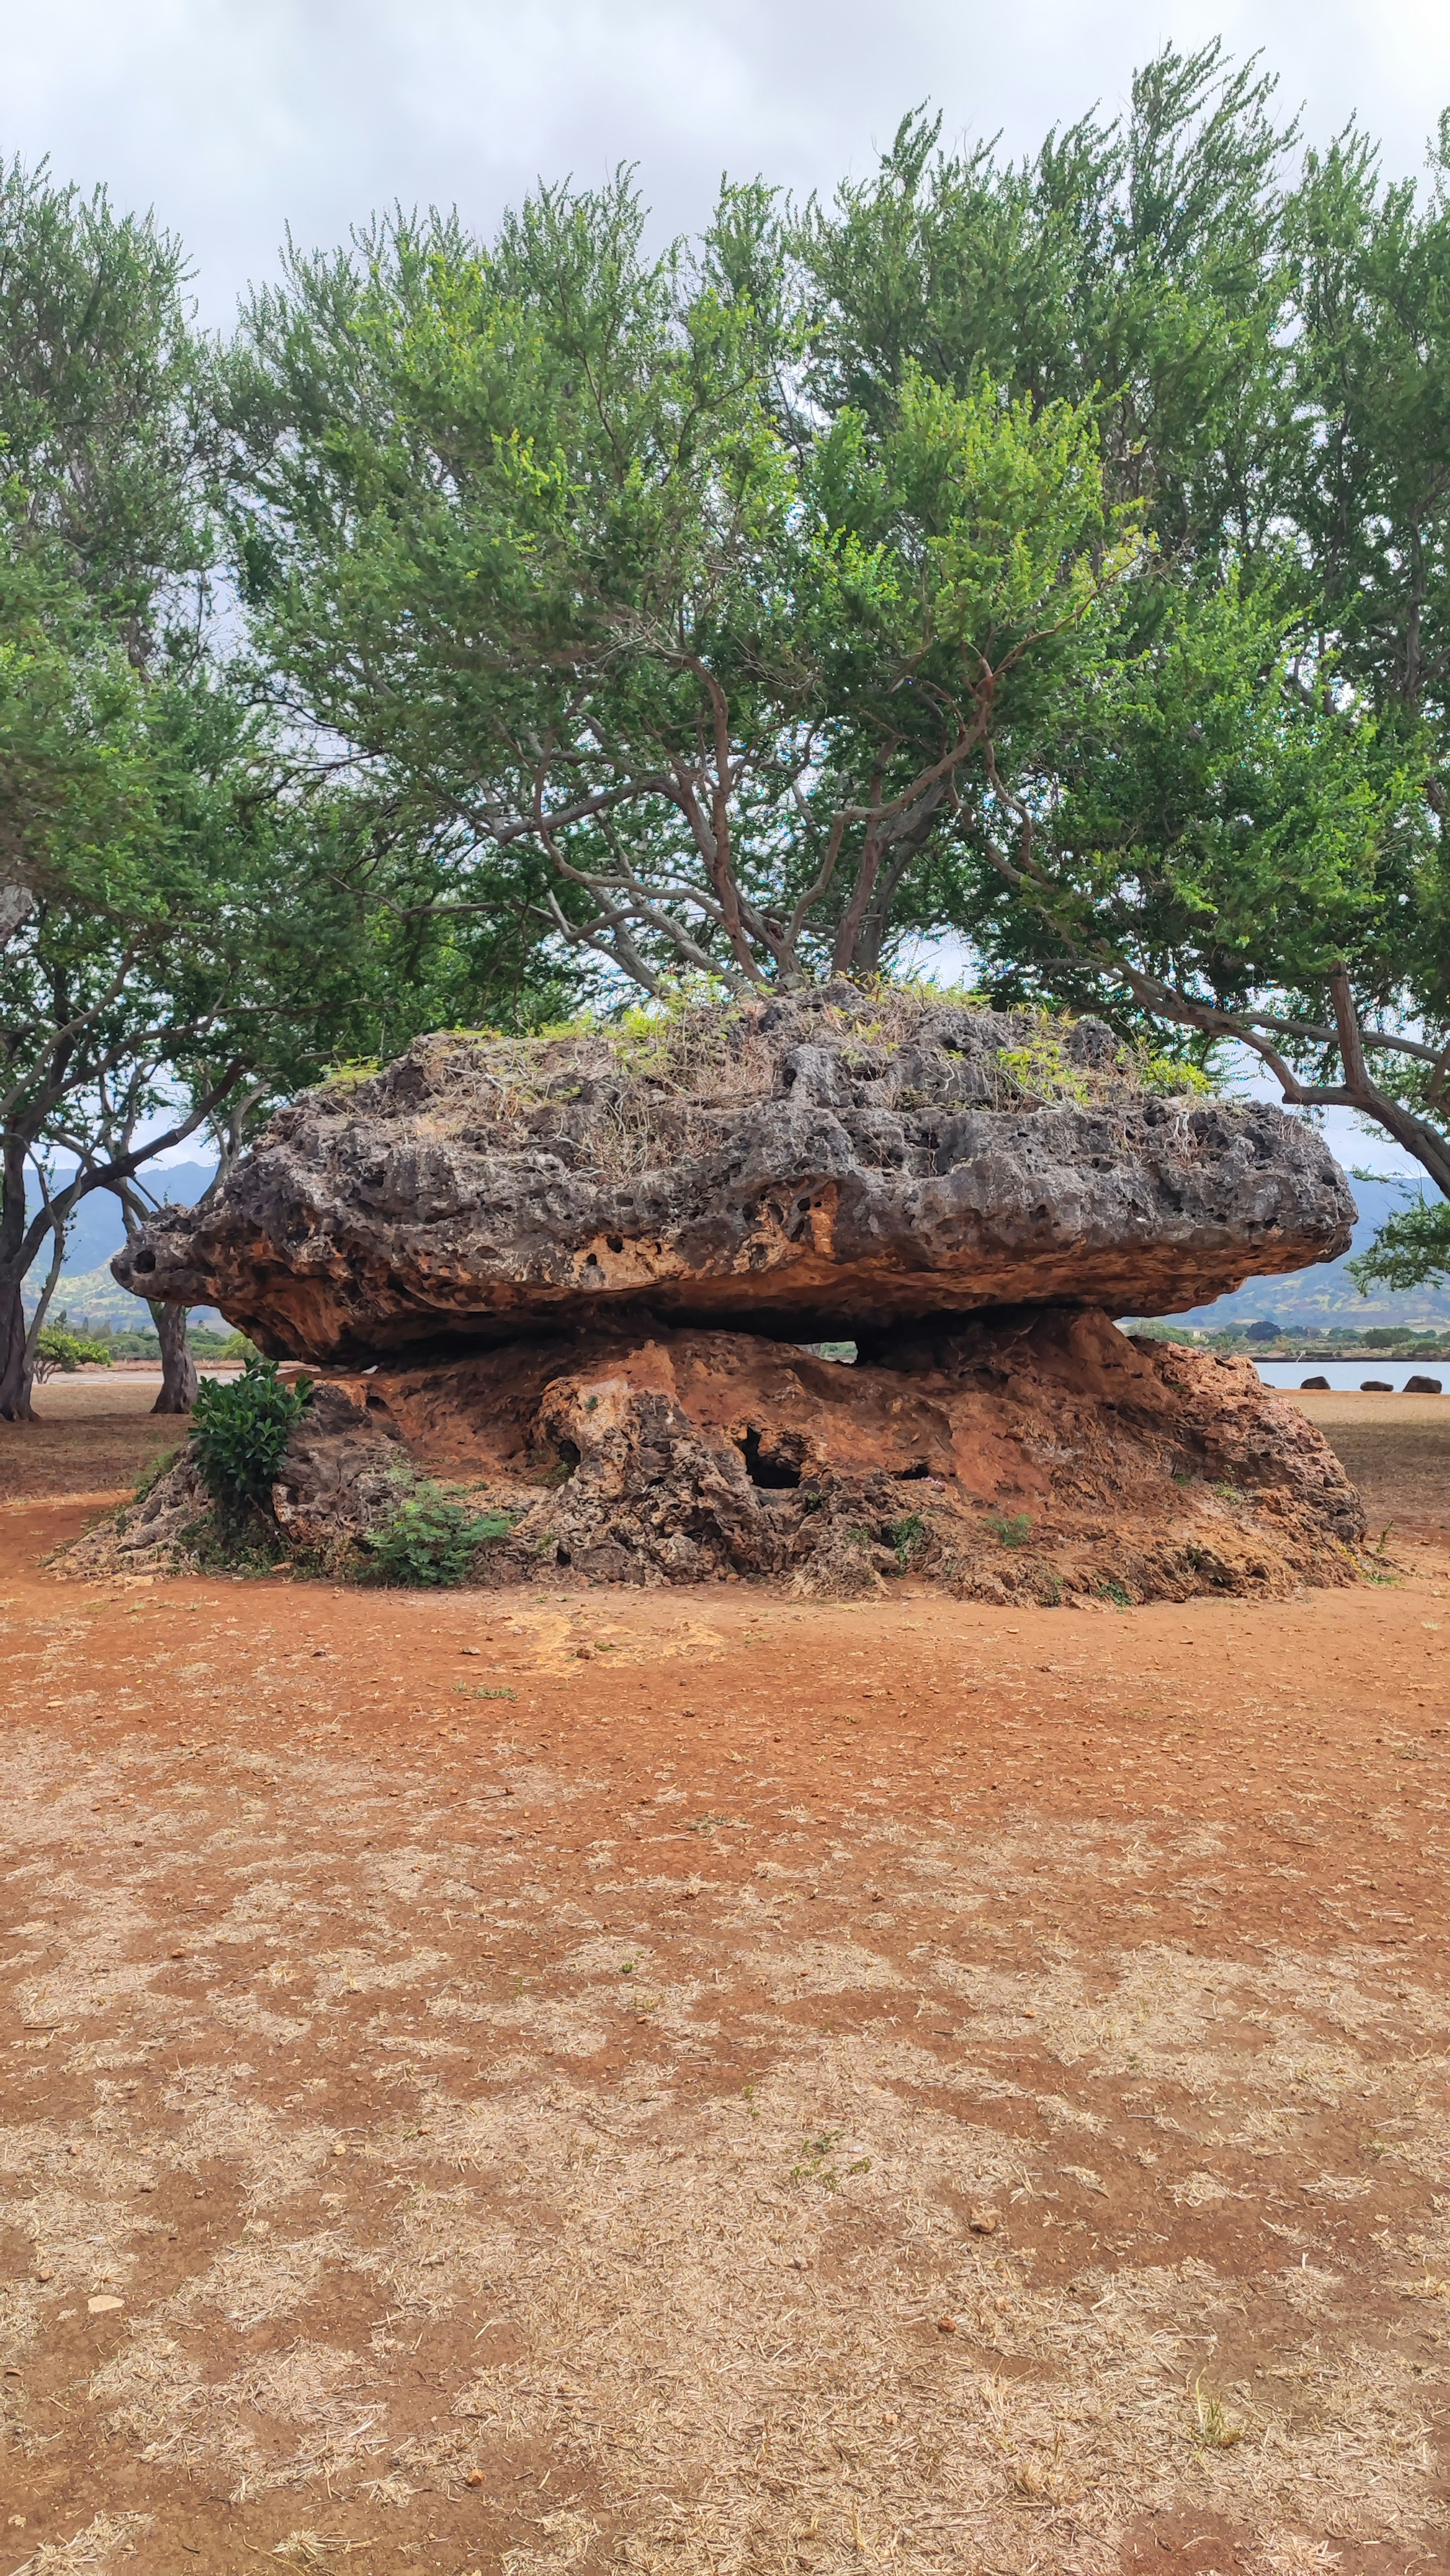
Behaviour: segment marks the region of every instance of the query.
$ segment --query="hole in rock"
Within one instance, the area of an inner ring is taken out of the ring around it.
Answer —
[[[612,1254],[621,1254],[624,1248],[622,1236],[611,1235],[606,1238],[607,1247]]]
[[[925,1480],[930,1476],[931,1470],[927,1462],[919,1461],[897,1471],[893,1481],[914,1481]]]
[[[575,1443],[565,1438],[556,1443],[559,1464],[565,1468],[571,1477],[581,1463],[581,1451]]]
[[[761,1435],[757,1429],[751,1428],[740,1445],[750,1479],[757,1487],[768,1490],[790,1490],[798,1488],[802,1481],[800,1469],[779,1457],[766,1458],[761,1455]]]
[[[135,1256],[133,1267],[136,1272],[144,1274],[154,1272],[157,1266],[155,1252],[144,1248]]]

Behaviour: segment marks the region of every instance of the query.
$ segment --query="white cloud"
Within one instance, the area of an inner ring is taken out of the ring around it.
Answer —
[[[1417,170],[1441,105],[1450,104],[1450,17],[1441,0],[1319,0],[1165,0],[1151,9],[1030,0],[994,13],[938,0],[736,0],[728,13],[709,13],[695,0],[83,0],[53,0],[25,11],[9,0],[0,144],[88,184],[104,178],[120,203],[151,204],[191,245],[208,317],[224,323],[244,282],[270,273],[285,225],[307,244],[336,241],[378,205],[453,201],[483,231],[541,174],[598,180],[619,160],[635,160],[663,228],[687,227],[706,214],[720,173],[765,174],[801,192],[866,168],[905,110],[928,97],[943,109],[950,134],[1001,132],[1015,151],[1100,99],[1109,110],[1123,103],[1133,67],[1170,37],[1187,46],[1219,32],[1239,56],[1263,47],[1287,110],[1305,103],[1307,131],[1322,140],[1357,110],[1397,171]]]

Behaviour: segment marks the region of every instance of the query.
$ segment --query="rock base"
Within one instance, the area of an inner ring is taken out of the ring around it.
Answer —
[[[510,1534],[480,1547],[474,1579],[492,1585],[551,1579],[652,1585],[769,1577],[818,1594],[862,1593],[907,1578],[982,1600],[1138,1602],[1216,1593],[1268,1594],[1353,1580],[1364,1513],[1333,1451],[1299,1410],[1266,1392],[1252,1368],[1144,1337],[1130,1340],[1093,1308],[1033,1308],[914,1327],[852,1366],[749,1334],[670,1328],[649,1317],[619,1318],[611,1327],[333,1378],[318,1386],[272,1500],[287,1543],[341,1570],[400,1500],[400,1472],[456,1484],[474,1508],[511,1518]],[[139,1504],[71,1554],[76,1572],[185,1562],[203,1496],[186,1457]]]

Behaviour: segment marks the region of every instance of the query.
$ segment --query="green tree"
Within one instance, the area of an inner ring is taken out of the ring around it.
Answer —
[[[644,256],[640,202],[623,182],[603,194],[544,193],[481,250],[452,221],[382,227],[351,258],[291,262],[285,286],[255,299],[233,381],[241,480],[249,500],[236,534],[263,656],[316,726],[321,757],[346,744],[355,775],[426,822],[436,882],[427,904],[596,953],[647,990],[680,973],[707,973],[740,990],[877,967],[902,928],[935,921],[928,855],[951,814],[961,777],[1005,727],[1046,720],[1094,665],[1105,609],[1137,557],[1132,517],[1104,503],[1094,422],[1082,405],[1014,401],[982,375],[958,391],[911,365],[877,419],[849,405],[809,441],[781,420],[779,394],[794,346],[784,247],[768,194],[731,190],[699,252]]]
[[[135,1216],[143,1170],[173,1143],[205,1133],[221,1155],[331,1058],[393,1049],[439,1018],[517,1018],[545,1002],[531,942],[509,946],[476,920],[448,923],[430,914],[431,862],[407,808],[300,765],[284,721],[231,659],[213,598],[221,437],[215,354],[192,330],[181,246],[157,228],[15,164],[0,175],[0,1129],[0,1416],[27,1416],[36,1343],[61,1268],[67,1225],[84,1196],[105,1188]],[[162,1406],[186,1399],[185,1334],[167,1334]],[[22,1290],[40,1263],[46,1272],[28,1318]]]
[[[848,408],[884,424],[910,368],[964,393],[985,373],[1032,404],[1093,401],[1099,423],[1105,480],[1112,500],[1139,502],[1162,555],[1176,563],[1218,562],[1230,547],[1241,557],[1261,543],[1277,507],[1290,415],[1282,326],[1288,261],[1281,230],[1282,175],[1295,134],[1272,118],[1274,81],[1254,64],[1234,68],[1217,41],[1185,56],[1170,46],[1134,77],[1128,115],[1105,123],[1095,111],[1047,137],[1033,159],[1004,167],[986,144],[955,155],[937,150],[942,119],[920,112],[906,118],[874,175],[844,185],[827,207],[814,200],[785,235],[803,274],[808,348],[793,407],[801,423]]]

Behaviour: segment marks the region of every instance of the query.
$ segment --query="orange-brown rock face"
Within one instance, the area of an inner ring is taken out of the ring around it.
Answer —
[[[753,1336],[650,1327],[593,1332],[331,1381],[330,1406],[345,1395],[357,1410],[354,1436],[441,1478],[485,1485],[488,1508],[513,1514],[513,1532],[479,1560],[484,1579],[522,1579],[547,1567],[645,1584],[747,1575],[787,1575],[810,1589],[853,1589],[910,1573],[983,1597],[1183,1598],[1200,1591],[1262,1592],[1350,1579],[1363,1514],[1335,1456],[1298,1409],[1267,1394],[1251,1368],[1123,1333],[1092,1309],[1024,1310],[895,1347],[887,1364],[844,1365]],[[347,1482],[333,1464],[315,1473],[330,1488]],[[292,1479],[287,1509],[307,1508]]]

